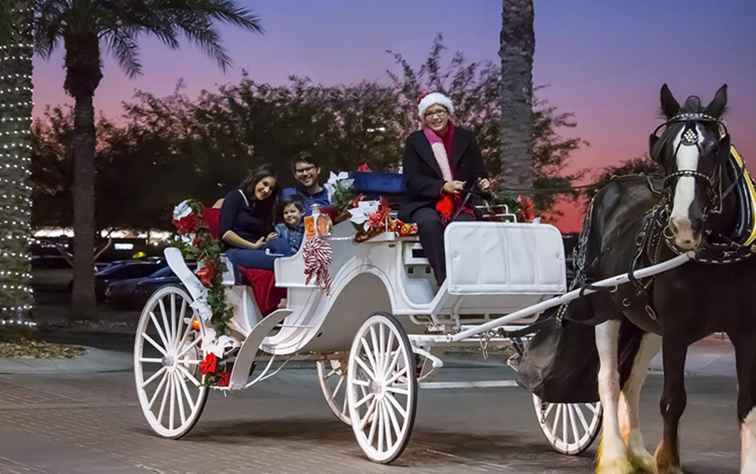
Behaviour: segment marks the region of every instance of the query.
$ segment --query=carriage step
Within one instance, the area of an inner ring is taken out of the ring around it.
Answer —
[[[494,388],[517,387],[520,385],[514,380],[493,380],[491,381],[472,381],[466,382],[462,381],[454,382],[427,382],[419,383],[418,387],[422,389],[456,389],[479,388]]]

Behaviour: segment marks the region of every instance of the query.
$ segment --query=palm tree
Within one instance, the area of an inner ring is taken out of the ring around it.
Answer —
[[[29,185],[31,146],[32,75],[32,27],[33,11],[29,0],[4,0],[0,5],[0,105],[0,227],[0,318],[6,326],[8,321],[25,323],[32,303],[30,264],[28,249],[31,238],[31,189]]]
[[[502,0],[502,27],[500,37],[501,81],[500,86],[500,96],[502,111],[501,181],[504,188],[517,189],[531,189],[534,181],[533,142],[532,128],[533,120],[533,86],[532,73],[535,44],[533,0]]]
[[[214,22],[228,23],[253,32],[262,33],[259,18],[233,0],[36,0],[35,35],[36,52],[48,58],[61,42],[65,50],[65,75],[64,90],[74,98],[74,129],[72,137],[71,151],[74,161],[73,207],[74,211],[74,284],[72,296],[72,314],[79,318],[92,318],[95,312],[94,278],[93,274],[95,235],[94,183],[95,179],[95,134],[93,96],[102,78],[102,49],[108,49],[128,76],[133,77],[142,72],[137,41],[143,35],[154,36],[171,49],[178,49],[180,35],[197,45],[216,61],[224,71],[231,62],[222,45]]]

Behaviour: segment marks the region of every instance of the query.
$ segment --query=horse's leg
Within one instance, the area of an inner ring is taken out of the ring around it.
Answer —
[[[656,473],[656,463],[654,458],[647,450],[640,430],[639,413],[640,394],[648,373],[648,368],[651,360],[658,352],[661,346],[661,337],[655,334],[647,333],[642,337],[639,349],[634,359],[630,375],[623,387],[619,403],[619,415],[620,430],[627,446],[632,464],[645,472]]]
[[[741,474],[756,474],[756,347],[753,343],[756,334],[750,332],[745,334],[729,335],[735,346],[738,382],[738,417],[740,421],[741,439]]]
[[[635,471],[628,457],[626,448],[620,433],[618,417],[618,404],[620,392],[620,387],[618,367],[618,348],[620,324],[620,320],[611,320],[596,326],[596,346],[599,354],[600,364],[598,379],[599,396],[604,410],[602,425],[601,442],[597,454],[596,474],[628,474]]]
[[[662,438],[656,450],[656,461],[659,474],[682,474],[680,463],[678,434],[679,420],[685,408],[687,402],[684,381],[684,370],[687,351],[687,344],[683,343],[671,336],[665,336],[662,344],[664,375],[664,386],[660,406],[664,427]]]

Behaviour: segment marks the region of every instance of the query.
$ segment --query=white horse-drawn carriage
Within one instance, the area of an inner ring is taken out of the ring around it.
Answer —
[[[415,418],[418,392],[444,364],[434,347],[473,344],[484,348],[527,333],[525,326],[544,311],[579,297],[580,290],[566,292],[564,249],[560,232],[550,225],[512,222],[454,222],[445,229],[447,280],[437,289],[416,237],[400,237],[389,231],[361,243],[353,242],[354,228],[349,221],[335,225],[328,238],[333,250],[331,291],[326,295],[315,283],[306,284],[303,252],[275,260],[275,285],[286,289],[285,306],[262,318],[248,287],[233,284],[233,276],[228,276],[227,299],[233,306],[235,328],[245,337],[232,355],[233,365],[228,386],[207,386],[197,367],[203,359],[203,340],[209,327],[189,306],[202,294],[202,285],[183,260],[178,248],[164,251],[169,265],[185,287],[168,286],[160,289],[147,301],[138,325],[134,355],[136,386],[143,414],[154,431],[162,437],[178,438],[188,433],[200,417],[210,389],[234,391],[249,388],[274,375],[291,357],[305,355],[314,358],[323,394],[330,409],[342,421],[351,426],[358,443],[370,460],[387,463],[397,458],[408,443]],[[599,403],[560,404],[543,402],[534,395],[533,402],[537,421],[548,442],[560,453],[577,454],[588,448],[600,429],[601,408]],[[445,388],[515,386],[509,379],[496,381],[447,383]],[[655,274],[684,262],[685,256],[635,272],[636,279]],[[625,274],[593,284],[610,288],[629,280]]]

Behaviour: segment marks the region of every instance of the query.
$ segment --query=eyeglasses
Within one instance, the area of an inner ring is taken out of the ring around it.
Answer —
[[[309,166],[298,168],[295,169],[295,174],[303,174],[311,171],[315,169],[316,167],[312,165]]]
[[[426,113],[425,116],[426,118],[435,117],[433,116],[443,117],[449,114],[446,110],[437,110],[435,111],[431,111]]]

